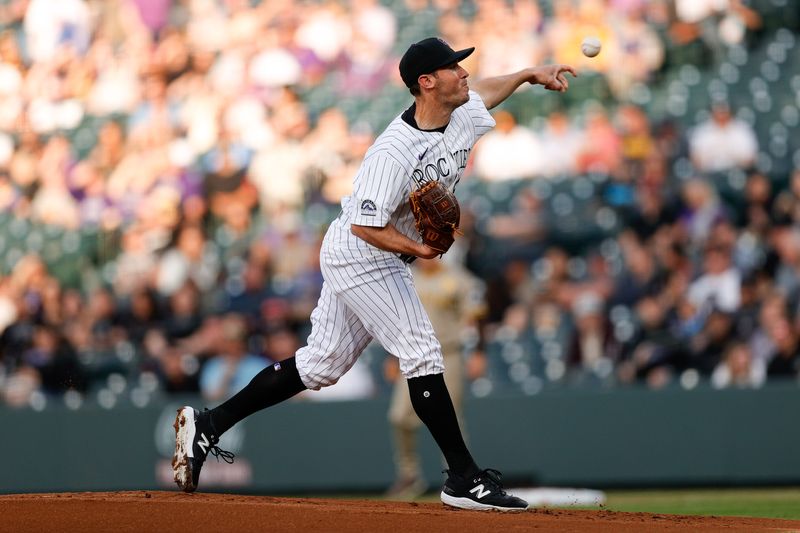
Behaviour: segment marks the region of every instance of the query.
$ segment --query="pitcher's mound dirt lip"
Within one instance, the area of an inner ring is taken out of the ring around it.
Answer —
[[[597,532],[761,532],[800,531],[800,521],[731,517],[708,517],[598,511],[553,510],[542,509],[512,514],[454,510],[435,503],[410,503],[369,500],[343,500],[286,498],[206,493],[183,494],[179,492],[129,491],[6,495],[0,496],[0,532],[80,531],[89,533],[102,531],[129,532],[164,532],[187,531],[242,532],[376,532],[380,531],[462,533],[494,531]]]

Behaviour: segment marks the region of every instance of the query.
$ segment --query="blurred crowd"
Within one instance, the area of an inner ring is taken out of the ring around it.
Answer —
[[[463,262],[487,282],[488,313],[482,325],[486,346],[515,342],[528,354],[527,335],[544,347],[541,370],[532,360],[522,373],[489,364],[484,380],[508,370],[516,384],[536,379],[562,382],[587,373],[605,383],[644,383],[656,387],[695,375],[718,386],[759,386],[771,376],[797,377],[799,341],[800,173],[776,177],[755,169],[760,142],[751,126],[720,100],[691,130],[669,121],[654,122],[645,109],[626,98],[638,87],[656,82],[687,47],[699,46],[709,63],[760,26],[759,14],[741,2],[610,0],[470,0],[269,0],[7,0],[0,3],[0,267],[0,402],[27,406],[33,397],[132,388],[170,393],[197,393],[215,401],[238,389],[265,365],[292,355],[303,342],[322,281],[317,262],[320,241],[365,152],[383,125],[334,104],[338,101],[388,102],[396,115],[411,101],[397,74],[397,60],[410,42],[439,33],[455,47],[477,46],[464,66],[478,79],[549,61],[569,63],[606,80],[610,93],[577,111],[554,109],[534,127],[504,109],[495,113],[498,127],[477,146],[467,179],[488,185],[524,184],[506,211],[473,213],[465,197],[465,235],[448,260]],[[603,175],[590,199],[622,222],[603,242],[572,249],[559,247],[539,184]],[[741,172],[741,197],[722,197],[712,176]],[[579,55],[579,42],[587,33],[601,37],[604,49],[593,61]],[[507,244],[501,257],[480,256],[488,240]],[[691,170],[676,178],[675,161],[688,161]],[[509,367],[534,354],[504,358]],[[381,100],[385,94],[402,94],[399,100]]]

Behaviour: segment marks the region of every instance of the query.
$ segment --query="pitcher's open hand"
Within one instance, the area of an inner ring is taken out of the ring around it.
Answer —
[[[574,77],[578,77],[574,68],[568,65],[557,64],[540,67],[540,71],[538,74],[538,83],[544,86],[545,89],[554,91],[565,92],[569,86],[569,82],[564,74],[569,73]]]

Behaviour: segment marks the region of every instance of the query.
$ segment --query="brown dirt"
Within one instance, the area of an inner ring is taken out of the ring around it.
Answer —
[[[33,494],[0,496],[0,533],[20,533],[49,531],[78,532],[166,532],[189,531],[242,532],[373,532],[386,531],[406,533],[420,532],[463,533],[495,531],[509,532],[675,532],[800,532],[800,521],[733,517],[707,517],[614,512],[610,511],[536,510],[515,514],[453,510],[434,503],[407,503],[379,501],[284,498],[219,494],[137,491],[131,492]]]

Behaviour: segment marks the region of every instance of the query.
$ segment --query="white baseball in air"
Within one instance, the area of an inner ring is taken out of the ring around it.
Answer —
[[[590,36],[585,38],[584,38],[581,44],[581,50],[584,55],[588,57],[594,57],[598,55],[601,49],[601,43],[598,37]]]

